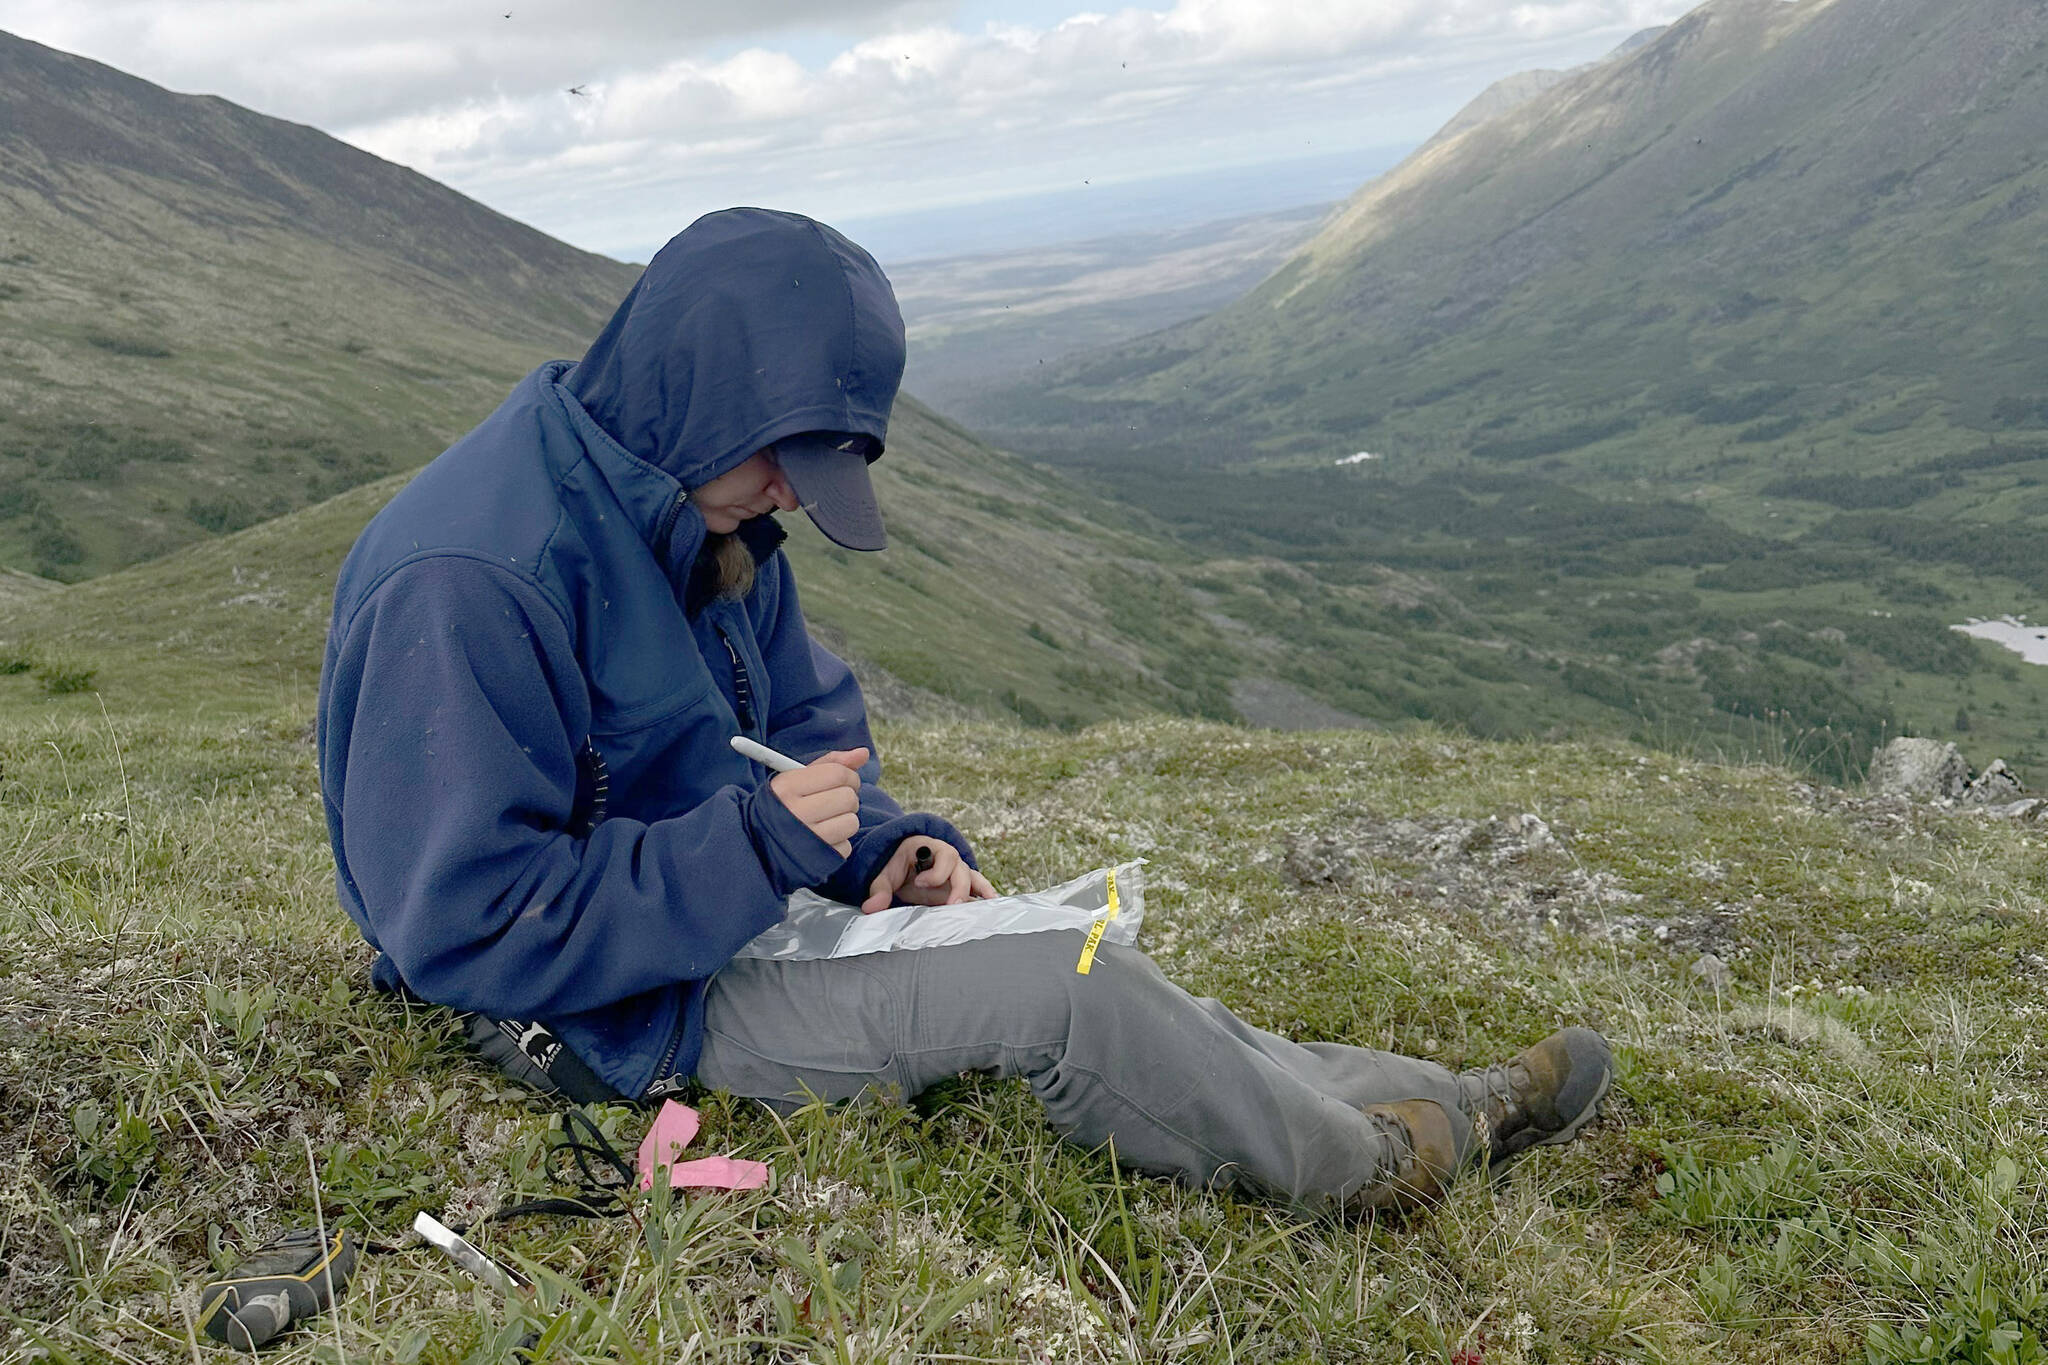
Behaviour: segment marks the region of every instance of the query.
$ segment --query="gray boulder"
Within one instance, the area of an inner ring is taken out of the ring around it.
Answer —
[[[1970,784],[1970,770],[1955,745],[1926,738],[1896,738],[1873,756],[1867,783],[1874,794],[1902,796],[1917,799],[1952,799],[1962,796]]]
[[[1963,798],[1969,805],[2004,806],[2019,800],[2025,795],[2025,788],[2018,777],[2002,759],[1993,761],[1985,771],[1968,784]]]

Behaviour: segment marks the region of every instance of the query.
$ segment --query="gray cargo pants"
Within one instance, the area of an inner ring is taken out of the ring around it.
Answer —
[[[696,1076],[707,1087],[793,1109],[809,1095],[839,1101],[871,1088],[891,1088],[907,1098],[950,1076],[972,1071],[1024,1077],[1063,1137],[1090,1149],[1113,1139],[1121,1163],[1207,1189],[1246,1188],[1312,1209],[1336,1206],[1376,1178],[1389,1143],[1359,1106],[1423,1098],[1456,1110],[1457,1079],[1439,1064],[1336,1043],[1296,1043],[1241,1022],[1215,999],[1197,999],[1166,979],[1142,951],[1102,944],[1087,976],[1075,971],[1085,935],[1073,930],[993,937],[962,945],[813,961],[734,960],[713,978],[707,995],[706,1038]]]

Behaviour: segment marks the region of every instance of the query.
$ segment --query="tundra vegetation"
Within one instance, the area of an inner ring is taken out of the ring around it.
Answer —
[[[971,714],[883,726],[880,741],[897,792],[962,824],[1002,886],[1044,885],[1112,859],[1150,858],[1146,946],[1178,980],[1267,1027],[1478,1065],[1573,1020],[1606,1030],[1622,1058],[1609,1116],[1580,1142],[1459,1187],[1440,1210],[1404,1224],[1352,1224],[1120,1173],[1106,1154],[1062,1147],[1020,1086],[966,1078],[929,1096],[774,1116],[706,1095],[701,1147],[766,1160],[775,1174],[765,1191],[647,1197],[633,1224],[524,1220],[478,1234],[541,1284],[532,1302],[501,1303],[425,1252],[370,1257],[340,1308],[272,1353],[277,1360],[501,1360],[531,1330],[552,1360],[851,1360],[2032,1361],[2047,1327],[2040,1002],[2048,970],[2048,826],[1850,796],[1777,766],[1723,764],[1610,742],[1485,741],[1423,725],[1398,733],[1266,734],[1192,718],[1141,715],[1062,732]],[[307,635],[278,625],[229,649],[199,609],[185,631],[124,636],[93,612],[175,601],[198,551],[62,592],[90,654],[61,659],[0,648],[0,933],[0,1118],[18,1155],[0,1174],[0,1354],[57,1361],[193,1359],[196,1282],[282,1230],[322,1220],[395,1241],[421,1208],[455,1221],[550,1188],[547,1152],[561,1114],[465,1057],[444,1014],[382,998],[367,986],[368,952],[335,907],[311,747]],[[217,568],[204,593],[274,623],[318,612]],[[647,1115],[620,1105],[594,1111],[622,1147],[636,1143]],[[207,549],[244,553],[269,526]]]

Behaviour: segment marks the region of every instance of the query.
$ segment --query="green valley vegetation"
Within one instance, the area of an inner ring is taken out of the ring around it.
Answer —
[[[218,99],[175,94],[93,63],[0,33],[0,358],[0,564],[63,580],[76,580],[266,519],[426,460],[492,408],[513,379],[549,356],[578,353],[638,273],[635,267],[572,249],[425,179],[306,127],[261,116]]]
[[[1587,70],[1513,90],[1359,193],[1300,254],[1246,298],[1209,318],[1074,360],[956,411],[1004,443],[1097,477],[1208,551],[1278,556],[1331,588],[1401,571],[1438,592],[1430,608],[1499,661],[1541,660],[1518,705],[1473,678],[1393,703],[1489,734],[1541,733],[1587,721],[1655,741],[1755,721],[1834,773],[1852,773],[1875,734],[1947,732],[1961,699],[1976,730],[2037,768],[2048,763],[2048,677],[2008,655],[1956,646],[1942,632],[1964,618],[2037,610],[2048,551],[2048,415],[2039,391],[2048,288],[2036,257],[2048,216],[2041,122],[2048,95],[2043,12],[2018,0],[1955,7],[1928,0],[1715,0]],[[1293,664],[1350,685],[1316,695],[1383,720],[1386,677],[1325,639]]]

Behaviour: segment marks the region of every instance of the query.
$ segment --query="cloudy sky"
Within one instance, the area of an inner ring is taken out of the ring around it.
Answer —
[[[0,29],[108,63],[176,90],[218,94],[268,114],[312,124],[433,177],[573,243],[636,260],[699,212],[737,202],[791,208],[843,223],[901,223],[911,215],[986,227],[1005,201],[1058,205],[1087,236],[1091,198],[1130,204],[1151,186],[1189,185],[1199,173],[1230,170],[1248,209],[1306,197],[1314,177],[1382,167],[1386,150],[1413,146],[1495,77],[1526,68],[1577,64],[1690,7],[1685,0],[1157,0],[1122,8],[1083,9],[1083,0],[590,0],[542,8],[528,0],[0,0]]]

